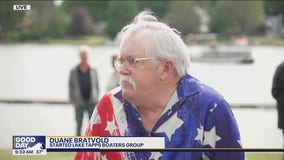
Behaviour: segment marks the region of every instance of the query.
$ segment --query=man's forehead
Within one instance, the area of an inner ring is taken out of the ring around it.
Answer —
[[[145,55],[146,54],[131,52],[124,52],[120,53],[120,56],[118,57],[123,58],[131,58],[140,57],[144,57]]]
[[[129,44],[131,45],[123,46],[120,50],[120,57],[134,57],[143,56],[145,55],[145,51],[144,50],[141,46],[133,44],[134,45]]]
[[[88,52],[86,51],[81,51],[80,54],[80,56],[87,56],[88,54]]]
[[[127,56],[137,57],[138,56],[144,56],[146,55],[145,50],[146,52],[146,46],[151,45],[147,43],[149,43],[149,38],[152,36],[148,33],[151,33],[147,30],[149,29],[143,29],[143,30],[136,32],[132,34],[123,41],[120,48],[120,56],[126,57]]]

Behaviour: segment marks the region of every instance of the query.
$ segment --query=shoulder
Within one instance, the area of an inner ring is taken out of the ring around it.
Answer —
[[[283,62],[279,65],[283,67],[284,67],[284,61],[282,61]]]
[[[217,91],[213,88],[201,82],[195,78],[191,76],[188,76],[184,81],[184,83],[180,92],[181,93],[185,96],[186,102],[191,104],[191,106],[194,106],[198,108],[198,110],[202,110],[214,107],[217,104],[223,105],[227,106],[228,104],[223,96]]]
[[[284,72],[284,60],[282,63],[278,65],[277,70]]]
[[[224,100],[223,94],[222,96],[217,90],[216,90],[210,86],[209,86],[205,84],[201,84],[201,94],[202,94],[204,98],[208,99],[219,100]]]
[[[181,87],[182,88],[183,88],[184,95],[186,95],[190,97],[196,97],[204,99],[206,102],[206,100],[219,99],[224,99],[222,95],[220,93],[210,86],[202,82],[195,78],[190,75],[188,75],[184,78],[183,79],[183,83]]]
[[[211,87],[204,84],[203,85],[202,90],[201,90],[199,98],[199,102],[201,109],[201,110],[206,112],[205,116],[211,116],[211,118],[216,119],[231,119],[231,118],[233,115],[230,104],[226,100],[220,93]]]
[[[282,76],[284,79],[284,60],[282,63],[278,65],[275,71],[274,76],[274,80],[276,80],[280,78],[280,76],[282,80]]]
[[[98,70],[94,67],[90,65],[89,66],[90,70],[92,71],[96,71]]]
[[[110,107],[112,107],[113,103],[119,101],[120,103],[120,98],[117,96],[119,95],[121,90],[120,87],[116,87],[118,88],[115,88],[104,94],[102,98],[100,99],[98,107],[99,106],[100,106],[101,103],[101,107],[105,108],[107,105],[108,107],[106,108]]]
[[[70,71],[70,78],[73,78],[71,77],[76,78],[74,77],[78,76],[78,70],[77,66],[75,67],[73,67]]]
[[[71,67],[71,71],[69,72],[74,73],[78,72],[78,65],[74,66],[72,69]]]
[[[90,72],[93,73],[97,74],[97,69],[93,67],[90,66]]]
[[[217,91],[211,87],[204,84],[203,85],[200,95],[199,99],[201,106],[203,106],[205,110],[209,111],[209,113],[213,113],[214,110],[216,110],[215,114],[222,114],[220,115],[226,114],[230,112],[231,112],[230,109],[231,108],[229,104],[221,94]],[[219,109],[216,109],[217,108]]]

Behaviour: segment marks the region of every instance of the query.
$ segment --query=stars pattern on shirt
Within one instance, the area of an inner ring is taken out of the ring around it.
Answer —
[[[105,129],[105,131],[109,131],[111,135],[116,129],[115,121],[113,120],[111,121],[107,121],[107,125]]]
[[[150,155],[149,160],[158,160],[163,154],[160,152],[151,152],[151,157]]]
[[[216,109],[218,105],[217,104],[216,102],[213,107],[214,108],[212,108],[208,111],[212,112]]]
[[[216,128],[215,126],[209,131],[204,131],[204,138],[203,145],[208,145],[213,148],[215,148],[216,144],[217,141],[221,140],[221,136],[220,138],[216,133]]]
[[[91,125],[98,124],[102,123],[101,122],[101,118],[99,114],[97,114],[97,110],[95,108],[94,112],[96,112],[94,114],[98,115],[96,116],[92,116],[90,121]]]
[[[216,142],[222,139],[222,138],[217,135],[216,132],[216,126],[212,127],[210,131],[204,131],[204,127],[203,126],[199,126],[201,127],[197,128],[197,135],[194,140],[196,140],[200,143],[204,145],[208,145],[213,148],[215,148],[216,144]]]
[[[172,136],[179,127],[181,127],[181,126],[184,122],[178,117],[176,116],[178,115],[177,112],[168,120],[168,123],[165,123],[158,128],[156,132],[165,132],[165,133],[169,139],[170,142]]]
[[[204,129],[203,128],[205,127],[201,126],[199,127],[201,128],[197,128],[197,135],[194,140],[197,140],[201,145],[203,142],[203,137]]]
[[[101,160],[108,160],[106,156],[106,153],[105,155],[101,155]]]

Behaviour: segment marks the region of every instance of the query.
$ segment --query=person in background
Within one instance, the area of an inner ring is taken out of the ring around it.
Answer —
[[[188,73],[190,62],[188,48],[179,35],[178,31],[161,22],[149,11],[142,11],[135,18],[133,22],[122,29],[123,35],[120,47],[120,53],[119,58],[115,62],[116,69],[120,74],[121,85],[105,94],[99,102],[92,115],[89,125],[84,136],[157,136],[165,138],[165,148],[222,148],[230,148],[241,149],[239,129],[230,106],[224,98],[216,91],[198,80]],[[207,151],[201,152],[177,151],[140,151],[118,152],[78,152],[75,157],[75,160],[111,159],[120,160],[138,159],[141,160],[157,159],[170,160],[175,159],[198,160],[206,159],[215,160],[244,160],[244,152],[231,151]]]
[[[76,135],[79,136],[81,135],[82,121],[83,121],[84,111],[87,111],[89,118],[90,118],[94,109],[94,108],[98,101],[99,89],[98,79],[98,75],[96,69],[91,67],[88,63],[88,55],[90,51],[90,47],[84,45],[80,47],[80,64],[73,68],[70,73],[69,82],[69,97],[70,101],[73,105],[75,110],[76,124]]]
[[[119,86],[120,77],[118,72],[117,72],[115,68],[115,64],[114,63],[117,58],[117,55],[112,55],[111,58],[111,62],[113,69],[113,73],[112,73],[107,85],[107,91],[108,91],[114,88]]]
[[[274,97],[277,102],[278,121],[278,128],[280,128],[284,135],[284,61],[278,65],[276,69],[273,77],[272,86],[271,92],[273,97]],[[282,158],[284,160],[284,154]]]
[[[243,47],[248,45],[248,41],[245,35],[242,34],[238,36],[234,41],[234,45],[238,46]]]

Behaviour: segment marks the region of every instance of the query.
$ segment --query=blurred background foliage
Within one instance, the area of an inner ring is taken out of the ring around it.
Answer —
[[[82,36],[101,36],[106,39],[113,40],[122,27],[129,23],[138,12],[146,8],[151,10],[163,21],[180,31],[183,36],[194,34],[207,33],[213,33],[223,35],[232,35],[241,34],[263,36],[267,27],[264,19],[269,16],[283,16],[284,12],[284,5],[283,1],[273,1],[269,0],[257,1],[223,1],[219,0],[197,1],[178,1],[174,0],[162,1],[142,1],[138,0],[128,1],[82,1],[67,0],[45,1],[0,1],[0,41],[16,41],[20,42],[25,41],[43,41],[51,39],[76,39]],[[17,11],[13,10],[13,4],[30,4],[32,9],[29,11]],[[204,13],[209,16],[209,20],[204,19]],[[207,26],[200,27],[206,22]]]

